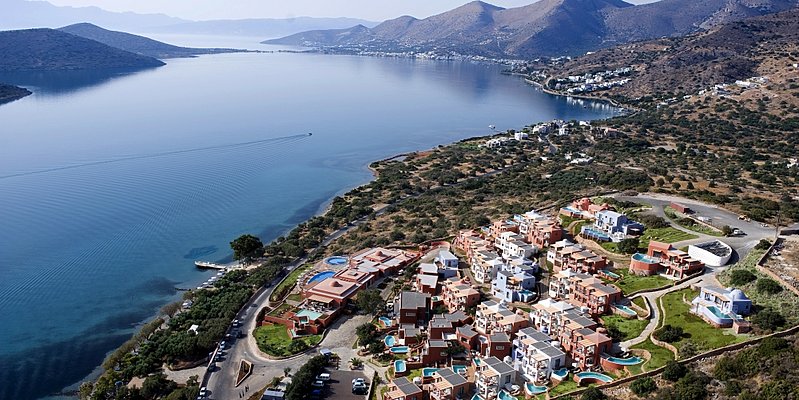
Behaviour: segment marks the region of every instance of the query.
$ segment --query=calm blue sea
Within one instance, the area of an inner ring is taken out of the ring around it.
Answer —
[[[109,352],[166,303],[180,297],[175,288],[192,288],[211,274],[194,269],[194,259],[221,260],[230,258],[228,242],[242,233],[255,233],[268,242],[317,212],[334,196],[370,180],[367,163],[396,153],[422,149],[489,132],[489,124],[505,130],[548,119],[594,119],[608,117],[617,111],[604,106],[571,102],[544,94],[513,77],[501,75],[499,66],[468,63],[279,53],[218,55],[168,61],[165,67],[133,73],[118,71],[0,76],[0,80],[29,87],[36,94],[0,107],[0,366],[0,399],[32,399],[57,394],[88,376]]]

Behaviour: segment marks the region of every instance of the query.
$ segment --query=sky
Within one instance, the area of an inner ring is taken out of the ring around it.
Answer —
[[[95,6],[111,11],[131,11],[141,13],[160,13],[191,20],[261,18],[284,18],[302,16],[325,17],[349,17],[380,21],[406,15],[422,18],[449,10],[465,3],[470,0],[48,0],[53,4],[63,6]],[[536,0],[487,0],[488,3],[507,8],[528,5]],[[654,0],[626,0],[635,4],[647,3]]]

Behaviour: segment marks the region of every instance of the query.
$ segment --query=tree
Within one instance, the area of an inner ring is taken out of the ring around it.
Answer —
[[[761,278],[757,279],[756,288],[758,292],[772,295],[781,292],[783,289],[781,285],[775,281],[769,278]]]
[[[771,247],[771,243],[769,240],[765,239],[761,239],[755,247],[755,249],[760,250],[766,250],[770,248]]]
[[[147,399],[156,399],[168,394],[174,390],[177,386],[175,382],[168,380],[166,376],[162,373],[152,375],[147,377],[142,384],[140,394]]]
[[[259,255],[259,253],[263,251],[263,244],[259,238],[245,233],[230,243],[231,248],[234,252],[234,259],[239,260],[246,260]]]
[[[591,387],[582,393],[581,400],[604,400],[608,398],[602,391],[595,387]]]
[[[729,225],[725,225],[721,227],[721,232],[724,236],[728,236],[732,235],[733,231],[733,227],[732,229]]]
[[[686,375],[688,371],[685,366],[675,361],[669,361],[666,365],[663,372],[662,377],[667,380],[675,382]]]
[[[732,285],[737,286],[741,286],[748,283],[756,280],[758,278],[753,273],[747,270],[742,269],[738,269],[732,271],[730,275],[730,281]]]
[[[786,324],[786,319],[778,312],[770,308],[767,308],[760,311],[751,317],[751,321],[757,326],[761,329],[767,331],[773,331]]]
[[[377,314],[381,310],[383,303],[383,298],[382,298],[379,290],[375,289],[366,289],[359,292],[357,296],[356,303],[359,309],[365,312],[372,314]]]
[[[643,377],[635,380],[631,385],[631,389],[636,395],[640,397],[644,397],[658,389],[654,380],[650,377]]]
[[[619,242],[617,246],[618,250],[625,254],[633,254],[637,252],[639,245],[639,238],[627,238],[629,239],[624,239],[620,242]]]
[[[611,340],[618,342],[618,341],[622,341],[624,338],[624,334],[619,328],[616,324],[609,324],[606,326],[607,330],[607,335],[613,339]]]
[[[682,327],[677,327],[666,324],[660,329],[655,332],[655,337],[659,340],[670,343],[680,341],[684,333],[684,332]]]
[[[356,336],[358,340],[359,345],[366,346],[373,342],[377,335],[377,327],[371,323],[364,323],[356,328]]]
[[[291,371],[291,367],[285,367],[283,370],[284,376],[287,377],[288,377]]]

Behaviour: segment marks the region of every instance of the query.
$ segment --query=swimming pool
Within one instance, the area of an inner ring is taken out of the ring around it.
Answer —
[[[552,372],[552,376],[559,380],[563,380],[567,377],[569,373],[568,369],[564,368]]]
[[[634,260],[649,264],[658,264],[660,261],[652,257],[650,257],[645,254],[640,253],[636,253],[632,256]]]
[[[399,354],[404,354],[409,352],[409,347],[407,346],[395,346],[390,348],[390,352],[392,353]]]
[[[389,335],[385,337],[384,340],[385,345],[389,347],[389,348],[394,346],[396,343],[396,339],[394,336],[390,335]]]
[[[729,314],[723,312],[716,307],[714,306],[706,306],[707,310],[709,311],[718,318],[721,319],[732,319]]]
[[[324,271],[316,274],[307,281],[307,284],[309,284],[322,281],[327,279],[335,275],[335,271]]]
[[[580,384],[584,381],[587,383],[598,383],[600,382],[605,383],[609,383],[613,381],[611,377],[600,373],[587,371],[585,372],[580,372],[575,375],[578,379]]]
[[[605,233],[601,231],[594,229],[590,227],[583,227],[582,229],[582,233],[592,237],[594,237],[600,240],[609,241],[611,240],[611,237]]]
[[[340,256],[333,256],[326,259],[325,258],[325,263],[330,264],[328,265],[338,266],[347,264],[348,260],[346,257]]]
[[[607,359],[608,361],[619,365],[636,365],[642,363],[644,360],[639,357],[635,356],[626,358],[608,357]]]
[[[516,400],[516,397],[511,395],[506,391],[505,390],[501,390],[498,394],[497,398],[500,400]]]
[[[466,374],[467,368],[465,365],[453,365],[452,367],[453,371],[459,374],[464,375]]]
[[[395,360],[394,363],[394,369],[396,373],[402,373],[406,372],[407,368],[407,363],[403,360]]]
[[[437,368],[423,368],[422,373],[423,377],[431,377],[431,376],[440,369]]]
[[[481,364],[481,360],[478,358],[474,358],[473,361],[474,365],[479,367]]]
[[[547,387],[545,386],[538,386],[528,382],[528,383],[525,384],[525,389],[528,395],[537,395],[543,393],[547,391]]]
[[[316,320],[320,317],[321,317],[322,314],[317,312],[305,309],[303,309],[296,313],[297,318],[298,317],[307,317],[310,321]]]
[[[393,325],[393,321],[387,317],[383,316],[379,317],[379,319],[384,326],[388,328],[389,327]]]
[[[633,316],[637,316],[637,314],[635,311],[628,307],[623,305],[614,305],[615,308],[626,314]]]
[[[608,270],[602,270],[601,272],[605,275],[613,279],[619,279],[620,277],[620,275]]]

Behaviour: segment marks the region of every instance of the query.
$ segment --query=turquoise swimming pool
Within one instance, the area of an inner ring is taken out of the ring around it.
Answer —
[[[431,377],[433,374],[434,373],[440,369],[437,368],[423,368],[422,373],[423,376],[426,377]]]
[[[608,361],[619,365],[636,365],[642,363],[644,360],[639,357],[635,356],[626,358],[608,357],[607,359]]]
[[[305,309],[303,309],[296,313],[297,318],[298,317],[306,317],[310,320],[312,321],[318,319],[322,314],[317,312]]]
[[[334,266],[338,266],[347,264],[348,260],[346,257],[340,256],[331,256],[333,257],[329,257],[324,261],[328,264]]]
[[[635,311],[628,307],[623,305],[614,305],[615,308],[628,315],[635,316],[637,316],[637,313]]]
[[[384,316],[382,316],[378,318],[384,326],[388,328],[389,327],[393,325],[393,323],[392,319],[389,318]]]
[[[563,380],[567,377],[569,373],[568,369],[564,368],[552,372],[552,376],[559,380]]]
[[[467,366],[463,365],[453,365],[452,367],[453,371],[457,373],[462,375],[466,374],[467,368]]]
[[[525,384],[525,391],[530,395],[537,395],[543,393],[547,391],[547,387],[545,386],[538,386],[528,382],[528,383]]]
[[[632,256],[634,260],[642,262],[649,264],[658,264],[659,260],[641,253],[636,253]]]
[[[587,371],[585,372],[580,372],[575,375],[579,380],[580,385],[584,381],[588,383],[609,383],[613,381],[611,377],[600,373]]]
[[[400,373],[405,373],[407,369],[407,365],[405,361],[403,360],[395,360],[394,363],[394,368],[395,372]]]
[[[602,270],[602,273],[607,276],[613,279],[619,279],[621,276],[611,271],[607,270]]]
[[[399,354],[404,354],[409,352],[409,347],[407,346],[395,346],[390,348],[390,352],[392,353]]]
[[[384,338],[384,342],[386,346],[390,348],[391,347],[395,346],[396,342],[396,338],[392,335],[389,335]]]
[[[307,284],[323,281],[335,275],[335,271],[324,271],[316,274],[307,281]]]

